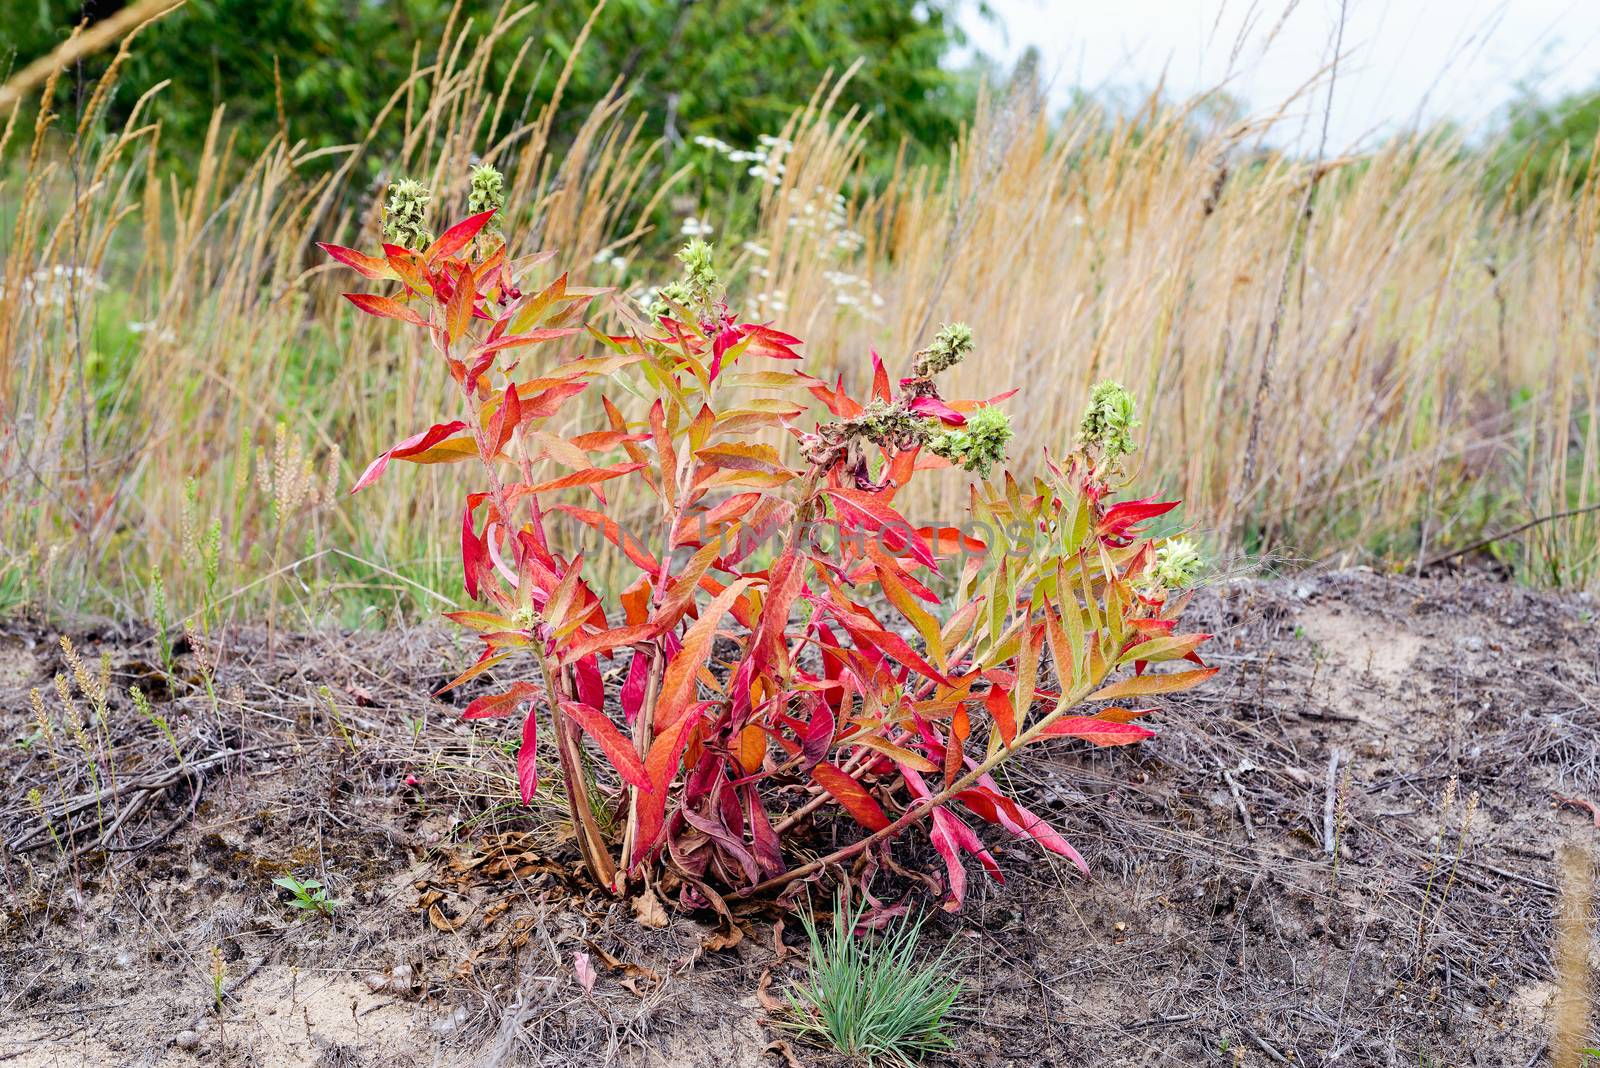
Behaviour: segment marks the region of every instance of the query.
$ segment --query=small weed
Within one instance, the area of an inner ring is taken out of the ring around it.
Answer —
[[[211,951],[211,986],[213,998],[213,1005],[216,1016],[220,1019],[222,1015],[227,975],[224,954],[219,946],[212,946]]]
[[[811,946],[807,977],[790,996],[792,1016],[781,1025],[806,1038],[872,1064],[881,1061],[910,1066],[923,1056],[953,1048],[946,1018],[962,992],[962,983],[954,977],[947,951],[919,963],[916,948],[922,921],[906,922],[877,942],[855,937],[855,929],[863,913],[840,905],[835,910],[830,928],[820,931],[811,915],[801,917]]]
[[[150,574],[150,589],[151,611],[155,629],[155,636],[164,672],[168,679],[175,678],[176,674],[173,644],[170,633],[165,585],[160,567],[153,567]]]
[[[146,697],[140,689],[134,687],[128,691],[137,712],[152,723],[163,736],[179,761],[181,766],[184,762],[184,756],[180,745],[167,719],[161,714],[155,711]]]
[[[1479,796],[1475,790],[1467,799],[1456,834],[1457,841],[1454,856],[1450,857],[1445,847],[1449,821],[1457,800],[1458,782],[1453,775],[1446,785],[1441,812],[1439,829],[1433,840],[1432,851],[1427,865],[1428,879],[1420,912],[1416,941],[1417,960],[1416,973],[1419,977],[1428,955],[1428,936],[1446,907],[1459,865],[1468,845],[1474,816],[1479,805]],[[1434,901],[1437,877],[1443,863],[1447,858],[1450,864],[1435,906]]]
[[[286,890],[293,896],[287,903],[291,908],[307,911],[313,911],[330,918],[335,910],[345,904],[342,900],[330,898],[325,887],[320,881],[313,879],[301,880],[291,876],[274,878],[273,884]]]

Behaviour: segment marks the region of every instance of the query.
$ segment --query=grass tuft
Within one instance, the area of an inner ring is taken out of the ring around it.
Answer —
[[[903,921],[875,940],[855,934],[864,909],[851,909],[840,902],[827,929],[819,928],[812,914],[801,916],[810,946],[807,978],[790,993],[791,1016],[781,1025],[802,1037],[871,1064],[882,1062],[907,1066],[932,1053],[949,1051],[953,1044],[946,1020],[962,992],[948,949],[929,959],[920,959],[916,948],[923,920]]]

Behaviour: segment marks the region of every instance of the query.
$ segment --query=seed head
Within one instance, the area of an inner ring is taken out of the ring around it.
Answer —
[[[713,247],[703,240],[694,237],[678,251],[677,257],[684,267],[683,280],[694,300],[701,302],[709,301],[712,293],[720,284],[713,262]]]
[[[414,179],[401,179],[390,186],[389,197],[384,209],[383,236],[386,242],[419,252],[433,243],[433,237],[426,224],[427,205],[432,199],[432,192]]]
[[[940,373],[960,363],[973,348],[973,335],[969,326],[961,321],[943,325],[930,346],[918,353],[914,365],[914,371],[918,376],[929,377]]]
[[[1152,577],[1157,584],[1168,589],[1177,589],[1189,586],[1204,566],[1204,560],[1196,545],[1188,538],[1172,538],[1157,548],[1152,569]]]
[[[931,451],[981,478],[987,479],[994,464],[1004,459],[1006,447],[1014,432],[1008,414],[995,406],[985,406],[976,410],[962,427],[946,429],[934,436],[928,445]]]
[[[1133,396],[1119,382],[1103,381],[1093,388],[1090,401],[1080,424],[1079,443],[1086,450],[1097,450],[1109,464],[1136,451],[1131,432],[1140,425],[1135,418],[1135,404]]]
[[[493,210],[496,214],[490,218],[484,228],[484,233],[499,233],[501,228],[501,217],[505,203],[505,186],[503,174],[490,164],[475,165],[471,171],[468,205],[469,214],[474,215]]]
[[[698,237],[687,242],[675,255],[684,268],[682,277],[658,288],[658,298],[650,308],[652,316],[670,315],[672,309],[668,302],[689,308],[706,307],[714,300],[722,284],[714,267],[712,246]]]

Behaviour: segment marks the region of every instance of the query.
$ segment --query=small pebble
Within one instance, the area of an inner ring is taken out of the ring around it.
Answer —
[[[174,1039],[174,1043],[178,1048],[186,1050],[193,1050],[199,1047],[201,1037],[197,1031],[191,1030],[185,1030],[178,1033]]]
[[[364,980],[365,985],[375,993],[386,992],[400,994],[408,992],[411,987],[414,970],[411,965],[402,963],[387,973],[374,972],[367,975]]]
[[[431,1026],[431,1030],[438,1034],[448,1034],[457,1030],[466,1023],[469,1015],[466,1006],[460,1006],[448,1015],[434,1022]]]

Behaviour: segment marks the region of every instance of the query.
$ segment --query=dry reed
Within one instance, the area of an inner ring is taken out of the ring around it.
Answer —
[[[745,234],[718,236],[759,313],[806,338],[811,370],[863,381],[869,345],[897,367],[945,319],[971,322],[981,354],[958,372],[957,391],[982,397],[1016,383],[1017,463],[1067,447],[1089,385],[1110,376],[1130,384],[1143,404],[1146,475],[1180,496],[1218,548],[1408,563],[1500,524],[1594,504],[1600,496],[1600,286],[1594,269],[1600,182],[1517,209],[1486,191],[1481,160],[1441,138],[1398,139],[1368,156],[1312,165],[1262,147],[1280,112],[1247,123],[1207,124],[1203,100],[1118,117],[1083,108],[1054,123],[1025,90],[987,99],[942,169],[900,167],[879,193],[857,196],[866,122],[834,112],[827,84],[782,130]],[[554,145],[559,99],[522,116],[510,83],[490,84],[490,56],[515,44],[522,9],[479,32],[453,20],[380,114],[404,148],[373,168],[371,143],[307,152],[286,126],[257,159],[237,160],[221,110],[187,181],[164,172],[142,101],[121,129],[103,129],[109,83],[82,94],[83,114],[61,116],[57,79],[46,82],[30,132],[14,107],[0,141],[15,140],[11,167],[0,171],[0,353],[1,588],[75,604],[90,596],[134,606],[155,566],[186,610],[197,604],[200,567],[184,553],[185,482],[196,479],[201,510],[223,521],[229,576],[240,606],[278,593],[412,597],[419,586],[457,597],[447,542],[459,494],[446,468],[384,479],[352,507],[321,491],[297,495],[295,514],[254,478],[254,452],[285,431],[305,465],[357,464],[451,409],[445,380],[408,338],[340,308],[336,292],[350,280],[313,263],[313,239],[372,245],[382,182],[404,174],[431,180],[443,218],[464,205],[466,159],[477,156],[508,171],[520,248],[556,247],[577,281],[601,275],[593,259],[638,246],[676,181],[620,87]],[[1600,514],[1590,510],[1518,535],[1530,577],[1592,587],[1600,582]],[[1269,393],[1251,410],[1287,246],[1316,166],[1324,166],[1288,296]],[[911,514],[935,521],[966,489],[953,475],[906,503]],[[1260,433],[1251,479],[1240,462],[1253,415]],[[515,53],[512,78],[537,58],[525,41]]]

